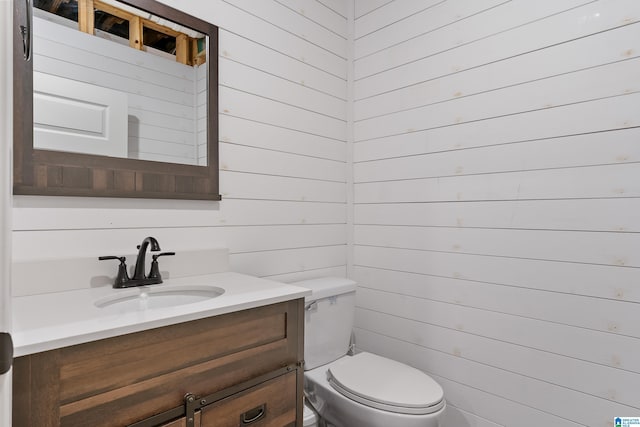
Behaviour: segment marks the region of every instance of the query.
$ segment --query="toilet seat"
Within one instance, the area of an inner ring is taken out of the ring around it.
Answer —
[[[424,415],[436,412],[443,408],[445,404],[442,388],[430,377],[421,371],[399,362],[369,353],[363,352],[350,357],[344,357],[328,369],[327,378],[332,387],[342,395],[364,405],[386,411],[411,415]]]

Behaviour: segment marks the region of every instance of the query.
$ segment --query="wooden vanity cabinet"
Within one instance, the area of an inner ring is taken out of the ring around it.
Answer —
[[[14,360],[13,394],[13,427],[88,427],[142,425],[172,427],[233,427],[242,425],[260,427],[302,426],[303,348],[303,299],[298,299],[242,311],[172,325],[19,357]],[[191,421],[187,424],[186,399],[189,395],[198,406]]]

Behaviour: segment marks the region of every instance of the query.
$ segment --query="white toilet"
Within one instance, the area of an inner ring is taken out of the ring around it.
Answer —
[[[348,355],[355,312],[355,282],[342,278],[327,277],[299,282],[294,284],[312,290],[312,295],[305,298],[305,396],[324,422],[334,427],[439,427],[446,407],[442,387],[423,372],[402,363],[366,352]]]
[[[303,411],[303,420],[302,427],[318,427],[318,418],[315,412],[305,400]]]

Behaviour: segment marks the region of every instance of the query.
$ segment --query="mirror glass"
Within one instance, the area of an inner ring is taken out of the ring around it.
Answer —
[[[191,165],[207,166],[207,57],[209,38],[205,35],[182,25],[114,0],[35,0],[33,12],[33,100],[34,128],[33,145],[35,149],[60,151]]]

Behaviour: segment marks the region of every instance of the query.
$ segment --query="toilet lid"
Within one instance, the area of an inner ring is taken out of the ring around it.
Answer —
[[[423,372],[399,362],[369,353],[363,352],[350,357],[345,357],[331,366],[327,372],[329,383],[339,392],[349,398],[365,405],[391,412],[420,415],[436,412],[444,406],[443,391],[439,384]]]

